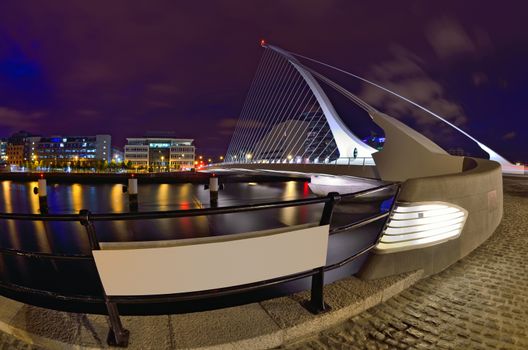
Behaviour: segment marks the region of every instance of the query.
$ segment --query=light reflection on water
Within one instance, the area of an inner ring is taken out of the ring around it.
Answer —
[[[159,240],[220,235],[266,229],[318,221],[321,213],[321,205],[314,205],[244,213],[172,219],[102,222],[95,223],[99,241],[150,240]],[[83,227],[78,223],[0,220],[0,246],[31,251],[72,253],[87,252],[89,247]],[[88,209],[94,213],[121,212],[128,212],[128,200],[121,184],[48,184],[48,199],[49,213],[77,213],[82,209]],[[139,211],[150,211],[186,209],[209,207],[209,193],[203,185],[189,184],[139,184]],[[252,186],[245,183],[228,183],[219,195],[219,206],[225,206],[260,203],[311,197],[306,184],[302,182],[289,181],[281,183],[262,183]],[[39,213],[38,196],[32,192],[37,182],[25,183],[2,181],[0,188],[0,212],[15,213]]]
[[[319,221],[323,204],[229,214],[154,220],[99,222],[94,223],[99,241],[130,241],[161,240],[198,237],[246,232]],[[76,295],[100,295],[98,277],[92,263],[54,260],[47,261],[1,253],[0,258],[0,281],[6,281],[18,285]],[[77,222],[52,222],[0,220],[0,247],[37,252],[75,254],[90,254],[90,248],[84,228]],[[76,213],[81,209],[88,209],[95,213],[128,211],[127,195],[122,192],[122,185],[116,184],[89,185],[73,184],[61,184],[48,186],[49,213]],[[184,184],[146,184],[139,187],[140,211],[151,211],[209,207],[209,194],[202,185]],[[219,196],[219,206],[226,206],[281,201],[312,197],[307,183],[290,181],[281,183],[262,183],[252,187],[246,183],[228,184]],[[333,264],[358,252],[374,242],[384,223],[376,222],[352,232],[343,232],[330,236],[328,249],[327,264]],[[32,190],[36,183],[20,183],[5,181],[0,184],[0,212],[16,212],[39,213],[38,196],[33,194]],[[379,210],[382,198],[369,203],[341,201],[334,211],[333,223],[345,224],[357,220],[360,216],[371,215]],[[329,282],[357,272],[362,263],[361,259],[338,270],[332,271],[325,275],[325,280]],[[309,288],[309,280],[301,281],[289,293]]]

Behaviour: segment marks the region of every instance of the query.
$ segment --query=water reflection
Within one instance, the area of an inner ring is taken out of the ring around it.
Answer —
[[[156,220],[100,222],[96,224],[97,234],[100,241],[116,241],[159,240],[198,237],[236,233],[318,221],[320,209],[316,206],[311,207],[295,207],[246,213]],[[45,252],[84,253],[90,252],[84,229],[79,223],[0,220],[0,246],[8,248]],[[120,184],[103,184],[99,185],[77,184],[48,184],[48,199],[49,213],[77,213],[82,209],[88,209],[95,213],[112,212],[119,213],[128,211],[128,199]],[[185,184],[141,184],[139,188],[139,210],[144,211],[173,210],[209,207],[209,194],[203,185]],[[262,183],[252,186],[245,183],[226,184],[225,189],[220,192],[219,205],[226,206],[259,203],[310,197],[311,193],[307,192],[305,183],[292,181],[283,183]],[[19,183],[3,180],[0,187],[0,212],[39,213],[38,196],[31,192],[36,183]]]

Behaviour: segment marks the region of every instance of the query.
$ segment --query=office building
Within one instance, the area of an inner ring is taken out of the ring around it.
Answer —
[[[5,163],[7,160],[7,139],[3,138],[0,138],[0,163]]]
[[[30,150],[30,159],[39,161],[43,165],[64,165],[65,162],[70,162],[74,161],[94,163],[98,161],[103,161],[110,162],[112,159],[111,135],[96,135],[94,136],[71,136],[33,137],[28,139]]]
[[[137,169],[146,169],[150,171],[168,171],[189,170],[194,168],[195,150],[193,143],[194,139],[184,139],[164,137],[147,137],[143,138],[127,138],[127,142],[124,153],[125,163]]]

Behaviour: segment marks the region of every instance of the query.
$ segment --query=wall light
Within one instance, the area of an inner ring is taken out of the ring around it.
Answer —
[[[384,231],[379,243],[376,247],[377,253],[390,253],[420,248],[439,244],[449,240],[456,239],[461,233],[469,213],[465,209],[450,203],[442,202],[403,203],[399,202],[396,206],[390,217],[388,224]]]

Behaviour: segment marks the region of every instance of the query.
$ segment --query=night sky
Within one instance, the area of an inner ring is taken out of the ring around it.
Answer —
[[[263,49],[257,43],[262,38],[283,48],[314,58],[375,80],[438,112],[512,161],[528,161],[528,68],[528,5],[523,6],[524,1],[483,1],[283,1],[130,1],[78,1],[68,0],[40,1],[0,0],[0,137],[22,129],[43,135],[111,133],[115,144],[123,146],[125,137],[142,136],[148,131],[174,131],[175,136],[194,138],[200,153],[219,155],[225,152]],[[367,87],[360,86],[356,93],[369,102],[397,117],[414,119],[415,124],[429,134],[435,134],[435,124]]]

